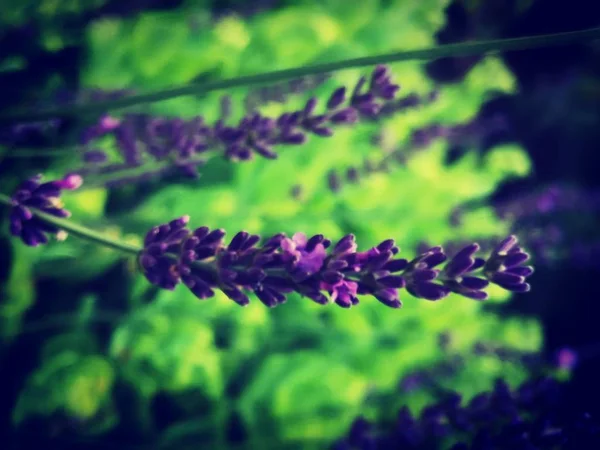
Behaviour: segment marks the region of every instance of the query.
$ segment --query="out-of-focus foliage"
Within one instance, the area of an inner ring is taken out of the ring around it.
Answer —
[[[50,21],[55,20],[61,16],[67,14],[79,14],[88,10],[96,9],[108,2],[106,0],[19,0],[4,0],[3,5],[2,24],[19,25],[33,19],[34,20]]]
[[[20,396],[13,414],[13,421],[18,424],[30,415],[48,415],[59,412],[78,420],[98,419],[102,416],[102,420],[91,420],[92,428],[99,432],[113,425],[116,418],[113,414],[108,414],[112,404],[111,393],[115,372],[110,361],[97,350],[93,336],[79,333],[57,335],[43,347],[40,367],[30,376]]]
[[[32,267],[29,256],[32,252],[30,248],[19,245],[13,241],[10,244],[13,255],[12,265],[6,282],[0,286],[0,296],[3,300],[0,304],[0,326],[2,339],[8,338],[19,331],[23,315],[35,300],[35,292],[34,281],[32,273]]]
[[[491,340],[509,348],[534,351],[541,347],[541,331],[536,321],[502,319],[476,302],[454,296],[437,303],[404,296],[404,307],[396,312],[366,299],[350,310],[315,305],[309,300],[291,296],[286,304],[270,311],[257,301],[242,309],[221,295],[201,303],[183,289],[157,294],[138,276],[127,306],[133,308],[111,335],[107,356],[98,348],[80,348],[71,343],[43,358],[24,390],[15,413],[17,423],[30,414],[50,414],[60,408],[79,418],[103,417],[110,406],[111,385],[115,376],[134,387],[145,401],[164,393],[173,397],[192,390],[210,405],[200,412],[222,426],[225,415],[238,411],[248,436],[248,448],[266,448],[267,440],[330,440],[343,433],[359,411],[375,417],[388,411],[370,401],[370,394],[392,395],[401,376],[434,363],[444,356],[437,344],[437,334],[451,330],[456,350],[469,349],[477,340]],[[471,120],[491,91],[512,93],[515,84],[508,70],[494,57],[481,61],[461,84],[443,88],[438,101],[382,120],[339,131],[330,139],[313,138],[307,145],[281,151],[277,161],[257,160],[226,168],[217,159],[205,166],[206,177],[197,184],[172,183],[138,198],[134,208],[103,217],[108,204],[105,190],[88,190],[66,199],[75,219],[102,230],[104,222],[116,223],[115,236],[132,233],[142,236],[148,227],[188,213],[194,225],[226,228],[230,235],[242,229],[266,235],[278,232],[322,233],[333,239],[353,231],[362,250],[387,238],[395,238],[408,257],[417,243],[502,235],[511,224],[498,221],[490,208],[466,215],[460,228],[449,227],[448,216],[458,204],[490,195],[501,181],[529,174],[529,161],[520,147],[509,145],[496,148],[482,158],[472,151],[450,166],[444,162],[448,147],[442,139],[385,173],[374,174],[334,195],[327,188],[327,171],[385,157],[385,148],[405,142],[413,130],[434,122],[450,125]],[[91,24],[87,36],[91,56],[83,74],[86,86],[143,90],[170,86],[198,79],[207,80],[432,45],[434,32],[442,25],[445,0],[360,2],[329,0],[316,3],[305,1],[247,18],[229,14],[214,22],[210,13],[193,2],[180,10],[144,13],[130,19],[101,19]],[[28,263],[17,254],[9,283],[27,282],[33,270],[64,280],[88,280],[103,273],[118,260],[115,253],[70,239],[42,252]],[[491,387],[493,379],[501,374],[513,386],[525,377],[524,369],[508,362],[482,358],[472,361],[466,371],[445,381],[467,397]],[[209,121],[217,117],[220,92],[197,98],[191,96],[143,107],[154,112],[188,117],[203,113]],[[390,66],[404,93],[426,94],[435,88],[418,63],[409,62]],[[322,99],[338,85],[352,85],[363,70],[348,70],[337,73],[312,93]],[[242,101],[247,89],[232,91],[235,118],[242,114]],[[32,301],[34,293],[20,293],[13,310],[23,311]],[[408,399],[410,407],[417,409],[428,403],[425,393]],[[260,108],[263,113],[276,116],[285,106],[273,103]],[[291,98],[284,108],[301,107],[307,97]],[[507,301],[507,294],[491,289],[492,302]],[[197,432],[175,422],[173,435]],[[383,133],[383,145],[372,144],[375,132]],[[295,185],[302,188],[298,200],[289,193]],[[36,403],[37,395],[44,395],[49,401]]]
[[[71,27],[64,26],[65,23],[72,22],[77,18],[82,18],[85,14],[98,9],[106,4],[109,0],[3,0],[0,21],[0,27],[12,27],[29,26],[35,22],[40,28],[40,46],[48,50],[58,50],[69,44],[77,43],[78,38],[77,33],[72,33]]]
[[[208,398],[218,398],[223,392],[223,380],[220,364],[220,356],[214,344],[214,333],[210,326],[193,314],[185,314],[184,308],[173,308],[171,304],[155,302],[152,306],[136,313],[127,323],[127,327],[116,330],[110,351],[122,361],[122,368],[125,377],[138,387],[142,393],[149,396],[160,390],[175,391],[193,387],[200,389]]]

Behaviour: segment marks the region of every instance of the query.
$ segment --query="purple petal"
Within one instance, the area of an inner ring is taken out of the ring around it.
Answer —
[[[496,272],[491,274],[489,278],[493,283],[500,285],[503,287],[522,284],[525,278],[511,273],[503,272]]]
[[[408,261],[405,259],[395,259],[397,260],[388,261],[381,269],[386,270],[392,273],[400,271],[405,269],[408,265]]]
[[[416,282],[426,281],[430,281],[435,279],[438,275],[439,272],[436,270],[428,269],[425,269],[421,270],[417,270],[412,273],[411,276]]]
[[[398,297],[398,292],[394,289],[385,289],[377,291],[373,294],[378,301],[389,307],[394,308],[401,308],[402,304]]]
[[[529,255],[526,253],[522,252],[518,252],[516,253],[512,253],[510,254],[504,259],[503,264],[506,268],[509,268],[521,265],[523,263],[529,260]]]
[[[481,278],[476,277],[464,276],[460,282],[461,285],[469,289],[479,290],[483,289],[489,285],[489,281]]]
[[[312,97],[307,101],[303,110],[303,114],[305,117],[309,117],[314,111],[315,108],[317,104],[317,99],[316,97]]]
[[[239,249],[248,237],[249,235],[250,234],[244,231],[240,231],[233,237],[230,243],[227,248],[230,251],[235,251],[239,250]]]
[[[515,267],[507,268],[505,272],[514,274],[523,277],[527,277],[534,273],[534,270],[532,266],[525,266],[521,267]]]
[[[205,226],[203,226],[194,230],[193,235],[193,236],[197,238],[201,241],[209,234],[209,228]]]
[[[234,287],[229,288],[223,288],[222,290],[225,295],[236,303],[241,306],[247,306],[250,302],[248,296],[238,289]]]
[[[329,137],[333,135],[333,131],[331,128],[325,127],[316,127],[311,129],[311,132],[319,136],[324,137]]]
[[[470,272],[472,272],[484,266],[486,261],[482,258],[476,258],[475,257],[474,262],[469,271]]]
[[[33,215],[33,213],[27,207],[20,205],[14,206],[11,212],[11,220],[27,221],[28,220],[32,219]]]
[[[335,90],[331,95],[328,100],[327,104],[327,108],[330,110],[335,109],[343,103],[345,99],[346,93],[346,88],[344,87],[340,87]]]
[[[447,256],[440,250],[439,251],[435,251],[429,250],[433,252],[432,253],[424,258],[423,257],[422,262],[426,263],[429,268],[432,268],[440,264],[446,260]]]
[[[403,288],[406,284],[406,283],[403,277],[391,275],[392,276],[388,276],[378,279],[377,282],[383,286],[390,288]]]
[[[323,273],[322,278],[326,283],[334,285],[340,282],[344,277],[342,273],[335,271],[331,270],[327,270],[327,271]]]
[[[322,234],[318,234],[311,237],[307,242],[305,246],[305,251],[308,252],[312,252],[318,244],[322,243],[323,239],[324,241],[324,237]]]
[[[268,159],[277,159],[278,155],[274,152],[267,146],[259,143],[255,143],[251,146],[257,153],[264,157]]]
[[[383,241],[376,247],[378,250],[383,252],[384,251],[390,250],[395,246],[395,242],[393,239],[390,239]]]
[[[496,254],[503,256],[504,255],[513,247],[517,244],[518,240],[516,236],[512,235],[510,236],[509,236],[503,240],[494,248],[493,253]]]
[[[242,246],[240,247],[240,251],[244,251],[248,250],[257,244],[260,240],[260,236],[258,235],[250,235],[246,240]]]
[[[349,107],[332,114],[329,120],[333,124],[355,124],[358,120],[358,113],[356,109],[352,107]]]
[[[337,254],[343,254],[350,251],[352,252],[356,250],[355,236],[352,234],[348,234],[339,240],[335,246],[333,252]]]
[[[271,290],[266,289],[262,288],[263,289],[257,289],[254,291],[256,295],[262,303],[271,308],[276,306],[279,303],[277,297],[273,294]]]
[[[450,278],[456,278],[469,271],[475,261],[468,255],[464,254],[462,255],[457,255],[445,266],[444,271],[445,275]]]
[[[189,215],[185,215],[180,217],[169,222],[169,226],[171,231],[179,230],[179,229],[183,228],[189,223],[190,217]]]
[[[426,281],[413,285],[413,289],[418,297],[433,301],[441,299],[447,296],[450,291],[445,287],[441,285],[434,283]]]
[[[489,297],[488,296],[487,292],[479,290],[465,290],[467,291],[462,291],[461,290],[460,295],[476,300],[485,300]]]
[[[152,256],[146,253],[143,253],[140,257],[139,261],[141,266],[145,269],[150,269],[156,265],[157,263],[157,259]]]
[[[224,237],[226,233],[223,229],[216,229],[209,233],[201,242],[202,245],[211,245],[219,242]]]

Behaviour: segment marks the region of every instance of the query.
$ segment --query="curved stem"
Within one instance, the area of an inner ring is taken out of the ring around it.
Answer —
[[[119,251],[132,255],[137,255],[141,250],[141,248],[124,242],[116,241],[84,226],[74,223],[69,220],[53,216],[32,208],[28,207],[37,217],[73,235],[104,246]],[[0,193],[0,203],[11,207],[12,203],[10,197]]]
[[[439,58],[489,54],[499,52],[521,50],[554,45],[562,45],[575,42],[600,38],[600,27],[562,33],[468,43],[450,44],[430,48],[395,52],[328,63],[282,70],[254,75],[249,75],[201,84],[195,83],[148,93],[82,105],[49,108],[36,111],[23,111],[0,115],[0,123],[26,121],[48,120],[55,117],[99,113],[135,105],[157,102],[193,94],[202,94],[211,91],[263,83],[270,83],[297,77],[320,74],[350,68],[412,60],[431,60]]]

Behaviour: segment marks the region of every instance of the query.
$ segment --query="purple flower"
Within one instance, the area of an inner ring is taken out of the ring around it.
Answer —
[[[442,273],[441,278],[445,286],[453,292],[477,300],[486,300],[487,294],[483,289],[487,287],[489,283],[486,279],[469,275],[469,274],[482,267],[484,262],[481,258],[474,258],[473,255],[481,248],[476,244],[471,244],[460,250],[450,261],[445,267]]]
[[[65,209],[60,199],[61,191],[66,190],[74,190],[81,186],[83,180],[78,174],[69,174],[62,179],[42,183],[42,175],[37,175],[20,184],[11,198],[12,206],[10,213],[10,233],[14,236],[20,237],[27,246],[37,246],[48,242],[47,234],[52,234],[62,240],[67,234],[60,231],[58,227],[50,224],[35,215],[33,209],[60,218],[66,218],[70,216],[70,212]]]
[[[309,277],[318,272],[321,268],[327,255],[323,243],[323,236],[319,235],[313,236],[309,241],[304,233],[295,233],[292,238],[285,238],[281,241],[280,245],[283,251],[288,254],[293,258],[293,268],[294,278],[299,281]]]
[[[430,248],[409,262],[405,259],[395,257],[400,250],[391,238],[365,251],[359,252],[354,235],[348,234],[333,244],[320,233],[309,238],[304,233],[296,233],[290,238],[283,234],[277,234],[260,243],[260,237],[243,231],[236,234],[226,246],[224,240],[225,230],[211,230],[207,227],[200,227],[191,232],[185,228],[187,216],[149,230],[139,259],[145,275],[151,283],[171,290],[181,281],[200,299],[212,297],[217,289],[242,306],[251,302],[247,294],[252,292],[267,306],[272,307],[285,302],[287,293],[295,292],[320,304],[335,303],[344,308],[359,304],[358,295],[371,295],[388,307],[401,308],[399,290],[405,288],[415,297],[438,301],[452,292],[471,298],[484,299],[487,280],[469,274],[485,265],[486,260],[471,257],[479,248],[475,243],[467,247],[448,262],[444,268],[436,268],[448,260],[441,247]]]
[[[333,135],[337,127],[354,124],[361,118],[373,118],[385,103],[393,99],[399,87],[392,83],[390,71],[384,66],[377,66],[372,72],[368,89],[364,89],[368,80],[364,77],[359,80],[350,98],[346,98],[346,87],[340,87],[333,92],[325,105],[320,105],[316,97],[309,98],[302,109],[283,113],[277,118],[266,117],[256,110],[249,111],[237,124],[226,124],[231,109],[228,103],[222,110],[221,117],[212,125],[206,124],[201,116],[186,120],[176,117],[157,117],[144,114],[130,114],[121,119],[115,119],[105,115],[97,124],[84,131],[80,141],[87,145],[93,143],[96,138],[110,134],[114,136],[125,165],[111,164],[99,166],[100,155],[84,153],[84,162],[89,164],[79,171],[86,174],[96,174],[103,178],[108,176],[112,185],[118,184],[119,179],[124,178],[128,182],[145,177],[146,173],[139,170],[149,159],[190,176],[197,176],[197,168],[207,162],[207,151],[219,151],[223,157],[231,161],[249,161],[257,155],[269,159],[277,158],[276,148],[282,146],[298,146],[304,144],[310,135],[327,138]],[[152,176],[161,175],[170,171],[146,172]],[[135,175],[131,175],[133,168]]]
[[[180,274],[178,269],[176,255],[182,252],[182,244],[189,235],[189,231],[185,227],[189,221],[189,216],[183,216],[166,224],[151,228],[146,235],[144,241],[144,247],[138,258],[139,264],[146,278],[152,283],[164,289],[173,290],[180,280]]]
[[[528,292],[531,286],[525,282],[526,277],[530,276],[533,272],[532,266],[523,266],[521,265],[529,259],[529,255],[516,245],[518,241],[515,235],[511,235],[499,243],[493,251],[491,256],[485,263],[483,267],[484,274],[489,281],[505,289],[515,292]]]
[[[451,449],[502,449],[506,448],[533,449],[578,448],[598,448],[600,444],[600,423],[588,414],[583,413],[569,401],[563,387],[551,378],[540,378],[525,382],[517,389],[511,390],[503,380],[497,380],[492,391],[478,394],[466,405],[458,393],[438,390],[438,402],[425,407],[418,416],[414,416],[405,405],[400,409],[396,421],[383,425],[370,422],[361,417],[356,419],[345,436],[333,444],[332,449],[370,450],[377,448],[425,449],[432,450],[448,448],[447,436],[454,443]],[[421,379],[415,378],[418,386]]]

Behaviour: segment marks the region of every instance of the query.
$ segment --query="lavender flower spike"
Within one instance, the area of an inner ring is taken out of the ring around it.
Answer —
[[[129,114],[120,119],[105,116],[95,125],[84,131],[80,141],[86,148],[83,158],[86,165],[78,172],[108,178],[110,185],[132,181],[129,174],[134,173],[133,180],[176,172],[191,176],[197,176],[197,169],[207,161],[209,152],[217,151],[226,159],[232,161],[247,161],[259,156],[269,159],[277,159],[279,147],[299,146],[305,143],[310,136],[325,138],[332,136],[339,127],[351,126],[362,119],[373,119],[384,106],[393,100],[400,87],[392,82],[390,70],[385,66],[378,66],[373,69],[369,84],[366,77],[361,77],[349,96],[346,87],[341,86],[334,90],[325,104],[320,104],[315,97],[308,98],[302,109],[288,111],[277,117],[268,117],[257,111],[250,111],[234,124],[229,119],[229,107],[226,100],[220,118],[214,123],[209,125],[201,115],[187,120],[176,117],[158,117],[146,114]],[[107,135],[113,135],[122,158],[120,162],[106,161],[106,155],[95,149],[96,139]],[[162,171],[154,172],[139,170],[148,160],[153,160],[161,165]]]
[[[386,426],[370,422],[362,417],[356,418],[346,435],[329,448],[337,450],[401,449],[426,450],[450,449],[454,450],[473,449],[591,449],[600,447],[600,421],[569,401],[567,386],[547,377],[529,380],[512,390],[499,378],[491,391],[478,394],[468,402],[464,401],[459,393],[444,391],[435,403],[425,407],[419,415],[413,415],[406,405],[401,408],[393,424]]]
[[[477,244],[470,244],[449,261],[441,247],[433,247],[410,261],[396,257],[399,249],[391,238],[366,251],[359,252],[353,234],[346,235],[334,244],[320,234],[310,237],[298,232],[290,238],[283,234],[277,234],[262,242],[259,236],[242,231],[236,234],[227,245],[224,241],[225,230],[201,227],[191,231],[186,228],[188,216],[151,228],[146,237],[143,250],[139,256],[140,265],[147,279],[159,287],[172,289],[181,281],[199,299],[211,298],[218,289],[242,307],[251,302],[248,294],[253,293],[269,308],[285,302],[287,294],[295,292],[320,304],[335,303],[344,309],[359,304],[358,295],[370,295],[389,307],[400,308],[399,290],[404,288],[415,297],[430,300],[440,300],[453,292],[469,298],[484,300],[488,295],[483,291],[489,280],[498,284],[496,275],[504,270],[497,264],[502,252],[497,249],[487,261],[473,256],[480,248]],[[511,269],[523,258],[520,251],[510,252],[510,258],[501,260]],[[476,277],[473,272],[488,267]],[[507,284],[508,290],[519,290]],[[518,275],[524,279],[528,275]]]
[[[52,234],[61,239],[66,238],[66,233],[62,232],[55,226],[47,223],[34,215],[30,208],[61,218],[70,217],[70,212],[64,209],[60,196],[62,190],[74,190],[81,186],[83,180],[78,174],[68,174],[63,179],[42,183],[42,175],[34,176],[20,184],[11,198],[12,207],[10,213],[10,233],[14,236],[20,237],[27,246],[37,246],[48,242],[47,234]]]

